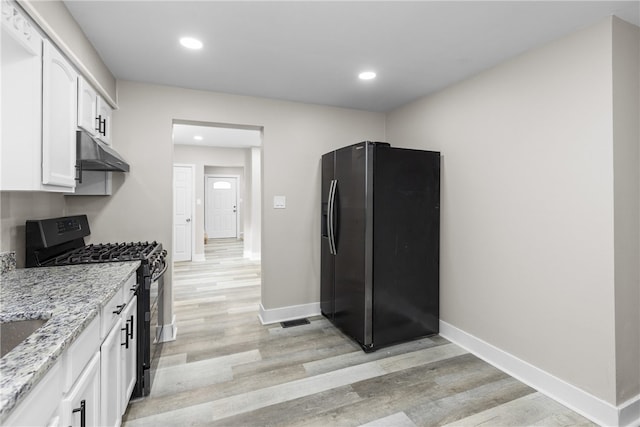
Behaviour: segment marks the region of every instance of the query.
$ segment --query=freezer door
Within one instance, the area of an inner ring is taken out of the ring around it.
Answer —
[[[374,231],[375,240],[374,251],[374,284],[373,326],[375,346],[381,346],[438,333],[439,317],[439,221],[440,153],[392,148],[381,148],[376,155],[375,179],[376,183],[374,199],[375,208]]]
[[[336,150],[335,169],[335,178],[337,182],[335,201],[337,215],[335,239],[336,245],[335,268],[335,291],[334,324],[365,347],[371,343],[371,276],[370,272],[371,257],[367,258],[367,245],[371,243],[367,238],[371,225],[367,226],[367,216],[372,214],[368,207],[367,190],[369,161],[368,150],[369,143],[363,143]]]
[[[321,307],[321,313],[330,319],[333,319],[334,309],[334,264],[335,258],[332,253],[329,233],[330,229],[329,218],[330,220],[329,211],[330,191],[333,187],[334,177],[334,171],[335,153],[331,152],[322,156],[321,206]]]

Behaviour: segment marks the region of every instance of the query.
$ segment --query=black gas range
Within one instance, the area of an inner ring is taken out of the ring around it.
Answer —
[[[49,219],[32,220],[26,221],[26,267],[43,267],[112,262],[140,261],[140,266],[137,270],[137,295],[138,299],[137,312],[138,319],[137,379],[133,397],[141,397],[150,394],[153,370],[152,366],[159,356],[159,345],[164,319],[162,320],[164,287],[163,276],[167,268],[167,253],[159,242],[135,242],[125,243],[85,244],[84,238],[91,234],[86,214]]]

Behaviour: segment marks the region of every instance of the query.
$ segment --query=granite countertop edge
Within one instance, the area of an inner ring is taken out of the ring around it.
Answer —
[[[0,322],[29,319],[46,319],[47,322],[16,347],[0,359],[0,422],[4,422],[10,414],[56,363],[64,352],[85,329],[120,288],[137,271],[140,261],[40,268],[19,269],[8,272],[0,276]]]

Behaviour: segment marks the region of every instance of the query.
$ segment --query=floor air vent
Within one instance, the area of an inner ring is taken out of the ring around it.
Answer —
[[[300,319],[296,319],[287,321],[280,322],[282,328],[286,328],[303,325],[308,324],[310,323],[308,319],[304,318]]]

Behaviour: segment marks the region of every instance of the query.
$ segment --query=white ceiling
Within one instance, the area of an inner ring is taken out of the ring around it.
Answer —
[[[215,126],[211,126],[187,124],[173,124],[173,140],[174,144],[224,147],[237,148],[257,147],[261,145],[261,129],[246,129]]]
[[[354,1],[350,2],[300,1],[65,1],[67,6],[114,75],[122,79],[191,88],[377,111],[387,111],[473,75],[527,50],[597,22],[612,14],[640,26],[640,1],[445,1]],[[201,51],[187,51],[178,45],[178,38],[187,35],[200,38],[205,45]],[[357,74],[364,69],[376,70],[378,79],[366,82],[357,80]]]

